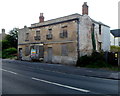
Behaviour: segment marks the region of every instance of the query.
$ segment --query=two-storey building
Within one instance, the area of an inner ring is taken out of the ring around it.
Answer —
[[[74,14],[58,18],[46,21],[44,21],[44,17],[42,12],[41,14],[40,12],[39,23],[31,24],[30,28],[25,26],[25,27],[21,29],[19,29],[18,40],[18,50],[19,58],[23,60],[39,60],[43,59],[44,62],[60,63],[65,64],[70,64],[75,65],[77,61],[80,56],[89,55],[93,52],[93,50],[100,52],[98,51],[102,50],[105,51],[109,51],[110,49],[110,27],[100,22],[98,22],[92,19],[88,16],[88,7],[86,2],[85,2],[82,7],[82,15],[75,13],[77,14]]]

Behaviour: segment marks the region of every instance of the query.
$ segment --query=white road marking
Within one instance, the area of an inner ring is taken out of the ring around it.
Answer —
[[[0,69],[0,70],[11,73],[16,75],[18,73],[12,72],[14,71],[9,71],[4,69]]]
[[[86,92],[91,92],[88,90],[82,89],[70,86],[57,83],[48,81],[46,80],[36,78],[32,77],[33,80],[35,80],[47,83],[59,86],[67,88],[72,89],[79,91]]]

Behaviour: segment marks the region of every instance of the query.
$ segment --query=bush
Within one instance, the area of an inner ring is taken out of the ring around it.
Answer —
[[[107,64],[104,59],[104,55],[103,52],[99,53],[98,52],[94,52],[89,56],[86,55],[79,58],[76,65],[81,67],[85,67],[96,68],[100,68],[110,66],[112,65]]]
[[[111,52],[120,52],[120,47],[118,46],[111,46],[110,48]]]
[[[10,58],[15,56],[13,55],[17,53],[17,49],[15,48],[7,48],[9,49],[4,49],[2,52],[2,58]]]

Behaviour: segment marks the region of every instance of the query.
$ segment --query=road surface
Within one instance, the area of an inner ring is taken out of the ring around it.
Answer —
[[[35,67],[34,64],[29,65],[31,66],[24,64],[19,64],[12,62],[13,63],[3,62],[2,67],[0,70],[2,70],[2,94],[49,94],[82,94],[102,94],[106,96],[110,96],[114,94],[118,95],[118,80],[114,80],[110,79],[99,78],[84,76],[72,74],[57,72],[53,71],[44,69],[44,68]],[[51,67],[55,65],[52,65],[46,64],[47,68],[49,66]]]

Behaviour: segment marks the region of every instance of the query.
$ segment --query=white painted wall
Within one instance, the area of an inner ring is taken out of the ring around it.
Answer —
[[[110,51],[110,28],[105,26],[103,26],[102,32],[103,30],[102,39],[102,47],[103,51]]]
[[[92,22],[89,16],[87,15],[83,15],[85,16],[81,16],[80,20],[79,31],[79,44],[80,56],[89,55],[92,53],[93,49],[91,35],[91,30]]]
[[[114,45],[114,37],[110,32],[110,45]],[[115,46],[119,46],[119,44],[120,38],[119,40],[117,36],[115,39]]]

